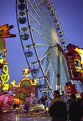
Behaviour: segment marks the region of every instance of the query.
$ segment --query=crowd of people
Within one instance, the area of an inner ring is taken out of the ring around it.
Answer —
[[[79,101],[74,94],[72,95],[71,96],[71,97],[68,103],[67,103],[65,99],[64,94],[61,96],[59,91],[57,90],[55,90],[54,93],[54,98],[52,99],[45,95],[44,95],[39,99],[37,99],[33,93],[29,93],[26,97],[24,103],[20,103],[19,98],[15,104],[15,100],[14,95],[10,90],[9,92],[5,94],[0,96],[0,112],[4,111],[2,110],[4,109],[8,109],[6,110],[11,111],[11,106],[12,108],[12,110],[16,110],[17,106],[18,107],[23,111],[27,113],[30,111],[31,107],[33,107],[39,104],[40,105],[41,103],[44,107],[44,111],[46,111],[48,108],[48,115],[52,117],[52,121],[81,121],[83,110],[83,99],[82,97]]]
[[[55,90],[54,93],[54,99],[53,99],[49,108],[49,113],[52,118],[52,121],[81,121],[83,110],[83,99],[81,99],[82,101],[76,99],[76,98],[75,94],[71,95],[70,101],[71,102],[67,104],[67,103],[63,101],[60,95],[59,91]]]

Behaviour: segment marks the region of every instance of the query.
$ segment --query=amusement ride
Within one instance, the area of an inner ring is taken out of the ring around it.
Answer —
[[[64,89],[70,90],[71,93],[73,88],[74,89],[71,82],[74,82],[74,79],[78,81],[82,89],[83,89],[83,64],[82,59],[83,53],[83,49],[80,48],[74,45],[70,44],[67,45],[66,39],[58,16],[54,5],[52,1],[50,0],[16,0],[16,14],[17,24],[19,35],[20,40],[24,55],[25,59],[27,63],[27,67],[22,70],[22,76],[24,77],[18,85],[17,85],[13,82],[9,85],[7,83],[9,78],[8,71],[8,67],[6,61],[6,53],[5,42],[4,38],[16,37],[15,36],[8,36],[9,34],[9,30],[14,27],[10,26],[9,28],[8,24],[5,25],[0,27],[0,37],[1,41],[0,52],[0,69],[2,70],[2,74],[0,75],[1,85],[7,85],[9,86],[6,87],[10,88],[11,86],[18,87],[20,86],[25,88],[30,89],[34,92],[34,90],[39,98],[39,95],[44,95],[52,96],[53,94],[53,90],[55,89],[60,90],[61,93]],[[35,87],[35,89],[29,88],[30,84],[33,87]],[[4,90],[7,88],[4,88],[6,86],[2,86]],[[76,93],[76,90],[73,91]],[[72,89],[69,88],[73,87],[72,88]],[[5,74],[6,76],[3,75]]]
[[[38,88],[42,94],[42,92],[48,93],[46,92],[52,92],[53,89],[58,88],[62,88],[61,85],[65,85],[63,84],[69,80],[69,79],[68,75],[66,71],[67,70],[66,63],[64,57],[64,51],[66,51],[66,42],[59,18],[54,7],[54,6],[51,1],[45,0],[47,1],[41,0],[37,0],[30,1],[32,0],[24,1],[24,0],[22,1],[18,0],[17,3],[17,7],[16,11],[17,15],[17,22],[20,39],[22,47],[24,54],[26,60],[31,73],[31,77],[30,77],[33,81],[34,83],[34,79],[36,79],[38,84]],[[61,75],[60,69],[61,68],[64,70],[62,74]],[[64,79],[60,79],[60,77],[62,78],[63,76],[64,74],[65,81]],[[64,66],[62,67],[60,67],[60,65]],[[60,64],[61,62],[62,64]],[[60,81],[61,80],[63,81]]]

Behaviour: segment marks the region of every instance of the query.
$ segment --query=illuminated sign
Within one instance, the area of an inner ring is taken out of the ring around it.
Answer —
[[[73,80],[78,80],[83,81],[83,49],[80,48],[74,45],[70,44],[67,46],[68,51],[65,55],[67,62],[69,72],[70,76],[70,79]]]
[[[0,26],[0,38],[5,38],[16,37],[16,35],[15,34],[11,34],[10,35],[9,30],[13,28],[13,25],[9,26],[7,23],[6,25]]]
[[[5,90],[9,90],[10,86],[9,84],[6,84],[9,80],[8,66],[7,64],[6,57],[6,44],[4,38],[16,37],[16,35],[14,34],[10,34],[9,30],[13,28],[13,25],[11,25],[9,26],[8,24],[4,24],[6,25],[0,26],[0,68],[2,72],[0,75],[1,85],[4,91]]]

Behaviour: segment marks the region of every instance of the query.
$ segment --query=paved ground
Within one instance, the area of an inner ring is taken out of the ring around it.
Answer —
[[[18,113],[14,112],[12,113],[8,113],[0,114],[0,121],[51,121],[51,117],[40,117],[39,115],[36,117],[31,116],[33,117],[29,116],[27,115],[29,114],[23,113]],[[82,120],[80,121],[83,121],[83,117]]]
[[[19,113],[13,112],[15,113],[8,113],[0,114],[0,121],[51,121],[51,117],[41,117],[39,116],[35,117],[31,117],[27,115],[29,114],[23,113]]]

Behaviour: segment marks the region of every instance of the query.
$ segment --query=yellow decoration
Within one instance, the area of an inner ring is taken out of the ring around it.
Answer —
[[[75,51],[80,55],[81,53],[83,56],[83,50],[76,47]]]
[[[1,75],[1,80],[3,84],[8,82],[9,80],[8,67],[7,65],[3,65],[2,73],[3,72]]]
[[[4,24],[6,25],[0,26],[0,32],[4,31],[8,31],[9,27],[8,29],[8,24]]]
[[[9,84],[3,84],[2,86],[4,91],[8,91],[10,87]]]
[[[37,85],[37,80],[35,78],[34,81],[30,80],[32,86],[33,85]]]
[[[29,77],[31,76],[31,69],[27,68],[24,68],[22,71],[22,76]]]
[[[13,80],[11,83],[13,87],[15,86],[15,82],[17,81]]]
[[[37,80],[35,78],[33,82],[30,78],[24,78],[20,81],[19,86],[23,80],[24,82],[25,80],[30,81],[31,85],[36,86],[37,84]]]

